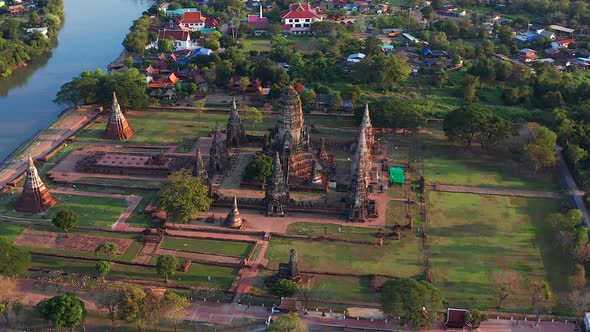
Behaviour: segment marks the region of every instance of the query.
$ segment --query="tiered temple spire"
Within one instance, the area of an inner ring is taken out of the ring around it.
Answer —
[[[368,196],[368,191],[370,164],[370,155],[367,146],[365,130],[365,127],[361,127],[358,139],[358,143],[351,170],[351,181],[348,192],[347,203],[349,211],[348,219],[351,221],[365,221],[368,217],[368,207],[369,203]]]
[[[20,200],[16,208],[18,211],[34,213],[43,213],[56,204],[56,200],[51,195],[39,176],[36,168],[32,159],[29,155],[28,164],[27,175]]]
[[[267,216],[284,216],[289,198],[289,193],[285,178],[281,164],[279,153],[276,151],[274,161],[274,168],[273,172],[267,181],[267,186],[265,196],[265,201],[267,205]]]
[[[110,139],[124,141],[128,140],[134,133],[133,129],[129,125],[125,117],[122,112],[116,96],[116,92],[113,92],[113,96],[112,109],[107,123],[106,130],[106,137]]]
[[[229,147],[238,147],[242,144],[246,142],[246,135],[237,107],[235,97],[233,100],[233,104],[229,119],[227,124],[226,139],[226,145],[229,149]]]
[[[225,226],[233,228],[241,228],[243,223],[243,221],[240,215],[237,204],[237,197],[234,196],[233,205],[225,220]]]
[[[326,148],[325,140],[322,136],[319,141],[319,144],[318,149],[316,154],[317,155],[315,156],[321,160],[328,160],[328,154]]]
[[[193,175],[201,179],[203,183],[207,185],[208,186],[210,186],[211,182],[206,168],[199,148],[197,148],[196,155],[196,159],[195,164],[193,168]]]
[[[209,166],[211,171],[215,173],[224,171],[228,168],[229,164],[229,158],[228,151],[223,138],[223,135],[219,127],[219,124],[216,124],[209,156]]]
[[[363,118],[361,124],[360,129],[365,131],[366,144],[367,144],[370,153],[371,152],[373,151],[374,142],[373,129],[370,117],[369,108],[368,102],[365,106],[365,110],[363,116]]]

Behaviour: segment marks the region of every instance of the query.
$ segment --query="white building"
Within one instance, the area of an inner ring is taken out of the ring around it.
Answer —
[[[311,24],[315,22],[322,21],[323,17],[318,14],[314,9],[311,9],[308,3],[299,3],[295,4],[291,4],[290,9],[286,11],[281,14],[281,21],[283,25],[285,30],[293,34],[306,34],[310,32],[311,28]]]

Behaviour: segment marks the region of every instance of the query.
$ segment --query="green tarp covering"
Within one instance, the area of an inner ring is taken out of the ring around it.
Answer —
[[[389,170],[390,183],[398,183],[403,184],[405,181],[404,169],[399,167],[390,167]]]

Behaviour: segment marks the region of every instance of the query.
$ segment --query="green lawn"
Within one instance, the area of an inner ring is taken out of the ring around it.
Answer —
[[[266,38],[256,38],[252,39],[247,39],[242,42],[244,51],[247,52],[253,50],[260,52],[267,52],[271,50],[271,46],[270,39]]]
[[[332,276],[318,275],[314,277],[312,288],[325,293],[325,298],[329,299],[349,301],[374,302],[377,302],[378,298],[377,294],[370,286],[370,282],[368,277],[338,277]]]
[[[377,238],[376,235],[379,229],[375,228],[342,226],[335,224],[324,224],[300,222],[291,224],[287,227],[287,234],[310,236],[322,236],[326,235],[331,238],[345,240],[367,241],[376,242]]]
[[[6,223],[0,223],[0,236],[6,238],[9,242],[13,242],[18,236],[27,226],[21,225],[14,225]]]
[[[194,143],[199,137],[208,135],[215,126],[216,122],[219,122],[220,126],[224,127],[229,115],[197,112],[164,112],[142,111],[135,111],[125,115],[130,125],[136,132],[128,141],[119,143],[126,144],[178,144],[186,140],[192,140]],[[106,140],[103,137],[106,124],[107,118],[101,118],[88,128],[82,130],[77,136],[75,140],[89,142],[102,142]]]
[[[567,278],[572,269],[572,263],[568,258],[562,257],[560,250],[555,249],[553,235],[545,219],[548,214],[558,211],[560,200],[550,200],[481,195],[431,192],[429,196],[429,223],[432,275],[436,285],[445,292],[451,306],[455,307],[476,306],[491,308],[498,305],[489,281],[489,273],[504,269],[516,271],[527,278],[548,280],[556,293],[566,288]],[[506,308],[513,310],[528,310],[524,306],[530,302],[524,294],[518,294],[507,299]]]
[[[178,273],[171,279],[183,286],[200,287],[210,287],[224,289],[229,288],[235,277],[237,270],[233,268],[200,264],[194,263],[187,273]],[[96,275],[95,266],[95,262],[91,261],[44,256],[32,254],[32,267],[53,270],[60,270],[70,273],[76,273],[92,275]],[[163,281],[163,278],[157,274],[155,267],[135,266],[112,263],[112,269],[109,277],[114,278],[157,281]],[[208,276],[211,276],[211,281],[208,281]]]
[[[386,225],[389,226],[396,226],[394,225],[404,226],[408,224],[409,222],[407,215],[408,205],[406,202],[392,200],[387,203],[386,218]]]
[[[300,268],[305,271],[352,273],[367,274],[383,274],[402,277],[412,277],[422,275],[424,259],[423,255],[422,240],[411,234],[403,234],[401,241],[387,240],[383,247],[324,242],[295,240],[276,238],[272,238],[265,257],[269,259],[268,268],[277,269],[279,264],[288,262],[290,250],[293,248],[297,250]]]
[[[109,228],[113,225],[121,214],[128,207],[127,203],[124,199],[103,197],[95,197],[76,195],[52,194],[59,202],[44,215],[31,214],[18,212],[14,210],[14,205],[19,199],[20,192],[16,190],[0,195],[0,215],[12,218],[26,220],[45,220],[49,223],[55,214],[61,209],[70,208],[78,212],[80,219],[80,226],[92,227]]]
[[[562,187],[556,173],[552,176],[534,177],[520,174],[516,166],[512,164],[509,156],[497,157],[487,155],[477,148],[466,149],[465,147],[434,143],[436,144],[425,144],[423,148],[425,173],[425,179],[429,183],[476,186],[506,188],[530,189],[535,190],[558,190]]]
[[[251,243],[228,241],[221,241],[202,239],[179,238],[167,237],[162,243],[161,248],[168,249],[175,249],[187,251],[227,255],[240,256],[245,257],[249,252],[253,244]]]

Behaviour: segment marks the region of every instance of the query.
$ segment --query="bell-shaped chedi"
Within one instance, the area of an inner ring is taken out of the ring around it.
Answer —
[[[39,176],[37,170],[31,157],[29,155],[27,175],[20,200],[17,205],[16,209],[21,212],[40,213],[46,212],[50,208],[56,204],[56,200],[51,195]]]
[[[128,140],[134,133],[133,128],[132,130],[122,112],[116,96],[115,92],[113,92],[113,98],[112,109],[107,123],[106,130],[106,137],[109,139],[124,141]]]
[[[226,137],[226,147],[238,147],[242,144],[246,142],[246,134],[237,107],[235,97],[233,100],[233,104],[229,119],[227,124]]]
[[[233,228],[241,228],[243,224],[243,221],[240,215],[237,204],[237,199],[234,195],[234,199],[232,209],[228,214],[224,222],[225,226]]]
[[[311,184],[320,184],[322,183],[322,179],[321,175],[319,171],[319,167],[318,162],[314,159],[312,162],[312,169],[308,182]]]

